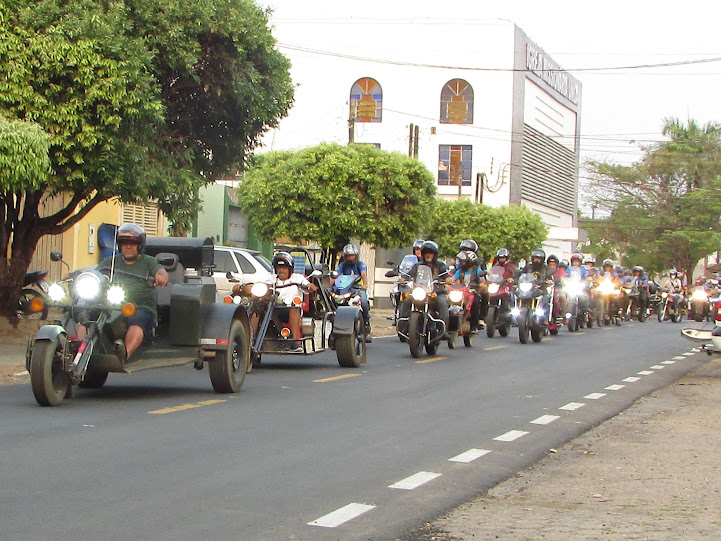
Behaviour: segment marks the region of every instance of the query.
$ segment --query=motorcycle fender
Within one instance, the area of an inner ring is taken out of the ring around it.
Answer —
[[[61,335],[67,335],[66,330],[62,326],[58,325],[44,325],[39,329],[35,335],[34,340],[40,340],[55,341]]]
[[[356,306],[339,306],[335,314],[332,334],[338,336],[345,336],[350,335],[354,332],[356,320],[360,312],[360,308]]]
[[[249,320],[245,306],[233,304],[214,304],[208,312],[203,325],[199,346],[204,350],[222,350],[227,348],[227,342],[231,325],[235,319],[242,321],[246,332],[246,336],[250,338]],[[248,348],[250,348],[250,340],[248,340]]]
[[[448,331],[451,332],[459,331],[461,326],[461,317],[460,319],[461,312],[461,308],[457,306],[449,308],[449,326]]]

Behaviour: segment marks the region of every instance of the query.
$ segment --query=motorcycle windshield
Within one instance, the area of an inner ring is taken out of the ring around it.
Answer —
[[[398,266],[399,270],[407,274],[411,269],[418,261],[418,258],[414,255],[406,255]]]
[[[579,267],[572,267],[569,274],[570,277],[575,280],[581,280],[582,278],[582,272]]]
[[[356,281],[358,277],[355,275],[339,275],[335,280],[334,284],[336,289],[341,292],[352,287]]]
[[[503,277],[506,269],[502,266],[493,266],[490,272],[488,277],[488,281],[492,283],[503,283]]]
[[[419,265],[417,270],[417,274],[414,282],[416,286],[424,287],[427,291],[432,291],[433,287],[433,276],[431,268],[425,265]]]

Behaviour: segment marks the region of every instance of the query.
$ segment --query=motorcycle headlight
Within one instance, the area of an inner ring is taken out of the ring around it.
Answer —
[[[707,300],[708,296],[706,292],[702,290],[695,290],[692,295],[692,299],[695,300]]]
[[[662,299],[663,297],[664,299],[668,297],[668,293],[667,292],[663,292],[661,295]]]
[[[578,283],[572,282],[574,283],[568,283],[564,288],[564,292],[571,296],[578,296],[581,294],[582,290],[582,286]]]
[[[123,288],[119,286],[115,285],[110,287],[107,292],[106,297],[109,303],[118,305],[123,303],[125,299],[125,292]]]
[[[267,284],[260,282],[256,282],[258,283],[253,284],[251,288],[251,295],[260,298],[264,297],[268,293],[269,288]]]
[[[614,289],[614,286],[612,282],[605,280],[600,284],[598,288],[599,292],[603,295],[608,295],[612,293]]]
[[[412,296],[415,301],[421,302],[425,300],[427,296],[427,292],[423,288],[417,287],[412,290]]]
[[[100,278],[96,274],[90,273],[82,273],[75,282],[75,291],[79,297],[85,300],[90,300],[94,299],[99,295],[101,286]]]
[[[491,283],[488,287],[488,291],[490,295],[494,295],[497,294],[500,289],[500,285],[496,283]]]
[[[451,290],[449,293],[449,300],[454,303],[461,303],[463,299],[463,291],[459,290]]]
[[[519,284],[519,290],[523,292],[527,292],[531,291],[533,287],[533,283],[529,282],[524,282]]]
[[[54,283],[49,286],[48,291],[48,295],[51,301],[57,303],[63,301],[66,297],[66,293],[64,288],[60,284]]]
[[[517,317],[521,312],[519,308],[515,307],[511,309],[511,314],[513,317]]]

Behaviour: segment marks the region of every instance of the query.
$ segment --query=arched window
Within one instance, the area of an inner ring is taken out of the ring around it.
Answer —
[[[441,93],[440,123],[455,124],[473,124],[473,111],[474,95],[472,87],[465,81],[461,79],[454,79],[447,82],[444,86]]]
[[[366,123],[382,121],[382,90],[380,85],[375,79],[369,78],[361,78],[353,84],[350,95],[350,116],[356,122]]]

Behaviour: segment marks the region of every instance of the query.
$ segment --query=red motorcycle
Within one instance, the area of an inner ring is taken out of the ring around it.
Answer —
[[[508,336],[512,323],[511,309],[513,305],[512,299],[513,291],[512,285],[504,278],[505,268],[501,266],[493,266],[487,276],[488,284],[489,303],[488,312],[485,320],[486,334],[488,338],[493,338],[497,328],[500,335],[504,337]]]
[[[447,342],[450,349],[454,349],[456,341],[459,336],[463,337],[464,345],[471,348],[475,332],[471,331],[470,315],[474,301],[475,301],[473,291],[462,284],[458,283],[453,283],[449,288],[448,298],[449,306],[449,325]]]

